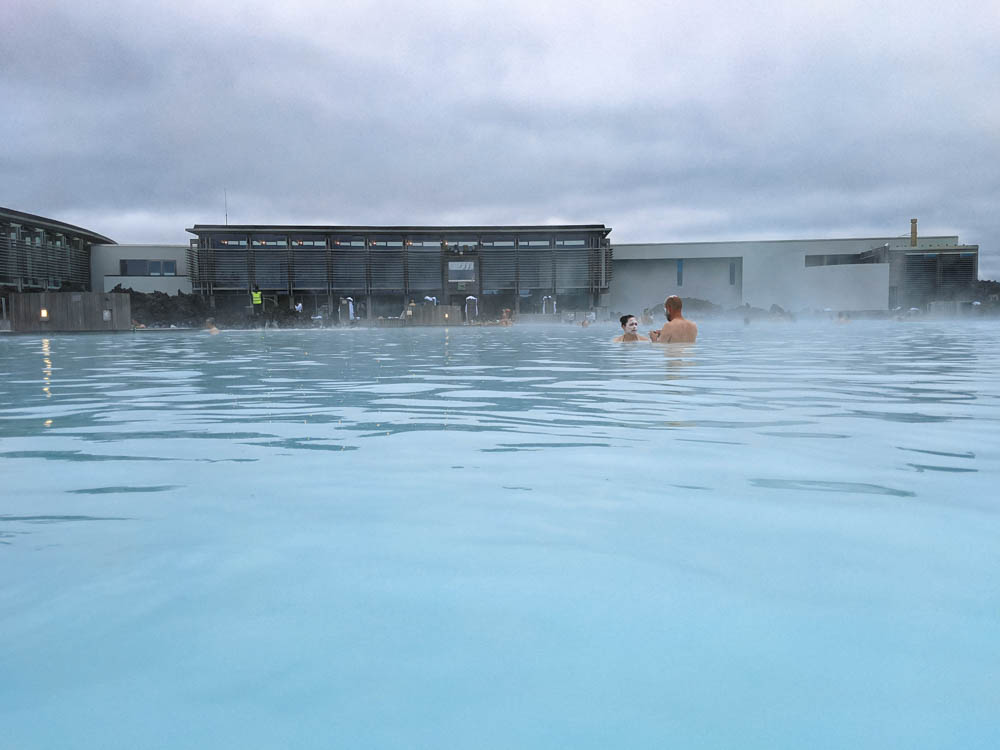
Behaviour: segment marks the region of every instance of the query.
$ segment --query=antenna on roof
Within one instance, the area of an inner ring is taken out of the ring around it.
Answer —
[[[228,226],[228,197],[227,190],[224,188],[225,223],[226,226]]]

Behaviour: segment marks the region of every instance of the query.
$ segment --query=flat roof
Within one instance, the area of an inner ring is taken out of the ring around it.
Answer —
[[[734,240],[725,240],[661,242],[657,241],[645,242],[613,243],[614,247],[665,246],[708,245],[763,244],[790,243],[869,242],[878,242],[885,243],[890,241],[905,240],[909,243],[910,235],[906,235],[871,237],[845,237],[782,239]],[[934,240],[957,240],[958,235],[921,235],[917,238],[919,242]]]
[[[397,226],[345,225],[210,225],[197,224],[185,231],[194,234],[225,232],[239,233],[244,232],[329,233],[468,233],[551,232],[560,233],[583,232],[601,232],[606,236],[612,229],[602,224],[574,225],[502,225],[434,226],[402,225]]]
[[[55,230],[62,233],[78,234],[90,240],[96,244],[117,244],[114,240],[87,229],[41,216],[0,207],[0,218],[15,222],[21,222]]]

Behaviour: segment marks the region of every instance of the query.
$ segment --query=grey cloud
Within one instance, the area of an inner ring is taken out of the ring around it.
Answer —
[[[101,10],[41,2],[7,11],[22,33],[4,37],[1,50],[13,63],[0,71],[0,97],[15,103],[0,124],[0,171],[7,206],[73,220],[122,241],[185,241],[184,225],[220,219],[223,189],[230,193],[230,219],[243,222],[524,223],[552,220],[609,223],[620,241],[670,241],[905,233],[912,215],[927,233],[950,233],[982,246],[982,275],[1000,275],[996,243],[1000,114],[982,95],[995,77],[999,31],[987,23],[967,32],[983,54],[959,50],[935,64],[921,55],[934,15],[918,6],[899,29],[883,15],[836,16],[825,30],[789,5],[791,32],[782,37],[742,16],[734,26],[698,31],[702,13],[676,20],[669,9],[636,11],[633,25],[588,6],[565,34],[560,17],[509,3],[482,18],[434,7],[430,19],[361,4],[343,10],[302,7],[303,19],[324,19],[321,29],[240,16],[239,7],[203,22],[191,9],[152,6],[153,22],[142,26],[130,10],[118,24]],[[38,56],[39,45],[60,39],[60,54]],[[575,68],[598,77],[592,85],[574,75]],[[678,38],[674,20],[694,39]],[[916,33],[917,46],[901,43]]]

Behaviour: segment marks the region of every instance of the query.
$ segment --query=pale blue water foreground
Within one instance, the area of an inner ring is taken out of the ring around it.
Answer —
[[[617,326],[454,329],[182,332],[0,338],[0,458],[0,746],[14,748],[986,748],[1000,747],[1000,503],[997,490],[1000,405],[1000,326],[981,323],[724,324],[704,321],[698,345],[677,348],[611,345]]]

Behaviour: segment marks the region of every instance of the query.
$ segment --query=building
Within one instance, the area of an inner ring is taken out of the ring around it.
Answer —
[[[118,287],[144,293],[161,292],[171,295],[180,293],[191,294],[192,286],[188,268],[188,246],[181,244],[117,244],[113,245],[93,245],[91,257],[91,275],[94,290],[108,292]]]
[[[441,304],[464,305],[466,298],[475,296],[481,316],[498,316],[504,307],[519,312],[543,312],[554,298],[560,309],[588,309],[598,304],[609,288],[611,269],[610,228],[595,224],[550,226],[476,226],[454,227],[428,226],[345,226],[197,225],[187,230],[198,237],[191,241],[188,258],[193,291],[211,297],[216,305],[247,305],[251,290],[257,288],[277,305],[289,306],[301,298],[311,298],[312,307],[323,303],[333,310],[342,298],[351,298],[364,317],[397,316],[409,299],[437,298]]]
[[[481,316],[498,317],[504,308],[526,314],[589,309],[634,310],[659,306],[667,294],[705,300],[729,309],[744,305],[767,309],[776,304],[788,311],[820,310],[881,311],[928,307],[933,301],[970,301],[972,283],[978,279],[978,246],[961,244],[957,235],[919,237],[915,218],[909,235],[861,238],[681,243],[610,244],[610,228],[600,224],[539,226],[432,226],[196,225],[186,231],[196,236],[188,244],[120,245],[97,233],[47,218],[0,208],[0,325],[7,320],[10,292],[92,291],[106,293],[119,286],[139,292],[197,293],[226,309],[248,307],[252,290],[260,289],[267,304],[288,307],[303,301],[308,310],[338,310],[343,299],[363,317],[397,316],[410,299],[436,298],[438,302],[463,307],[471,296]]]
[[[614,244],[614,275],[607,304],[611,310],[633,310],[660,306],[667,294],[705,300],[729,309],[746,304],[766,310],[775,304],[789,311],[820,310],[879,311],[925,307],[933,300],[970,300],[972,283],[978,279],[978,245],[961,245],[958,236],[918,237],[914,218],[909,236],[838,239],[632,244]]]
[[[48,218],[0,207],[0,290],[4,293],[65,290],[86,291],[91,290],[91,272],[90,263],[92,248],[95,244],[114,245],[114,241],[95,232]]]

